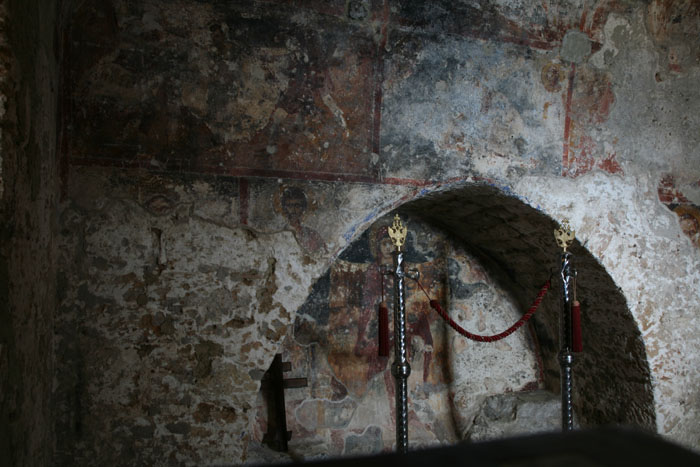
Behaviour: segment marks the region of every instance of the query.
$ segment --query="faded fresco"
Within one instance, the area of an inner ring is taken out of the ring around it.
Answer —
[[[293,432],[288,446],[292,455],[304,458],[372,453],[392,450],[395,440],[395,382],[390,369],[393,358],[393,346],[389,357],[378,356],[378,306],[383,300],[393,311],[393,278],[382,273],[392,264],[393,247],[387,233],[390,216],[376,223],[346,249],[314,286],[281,350],[283,360],[292,363],[286,378],[307,378],[307,387],[286,389],[287,428]],[[411,446],[420,446],[451,443],[468,436],[473,421],[486,395],[539,389],[542,380],[534,343],[527,328],[498,343],[467,342],[445,325],[415,281],[408,279],[407,284],[407,330],[412,371],[409,380],[409,427]],[[418,271],[421,283],[429,295],[449,307],[456,319],[474,332],[492,334],[501,331],[518,319],[519,313],[507,293],[496,285],[478,261],[440,232],[425,224],[413,220],[408,223],[409,233],[406,250],[406,268]],[[259,444],[266,433],[268,416],[264,393],[260,394],[253,437]]]
[[[666,175],[660,181],[658,187],[658,197],[661,202],[678,216],[679,225],[684,235],[689,239],[693,246],[700,248],[700,205],[693,203],[684,193],[684,191],[693,192],[700,190],[700,181],[684,184],[671,175]]]
[[[73,163],[126,166],[240,175],[305,176],[318,172],[376,179],[376,156],[372,155],[374,115],[374,59],[376,47],[369,28],[348,28],[342,16],[344,8],[331,5],[305,6],[311,13],[317,7],[332,15],[322,16],[323,27],[312,14],[299,14],[298,8],[279,2],[271,8],[250,8],[248,2],[211,3],[203,5],[155,1],[144,3],[120,1],[81,5],[75,16],[84,26],[75,30],[68,51],[71,67],[66,105],[70,110],[70,157]]]
[[[696,0],[651,0],[647,2],[486,0],[478,2],[387,0],[232,0],[228,2],[192,0],[75,2],[71,15],[41,31],[56,31],[57,46],[14,69],[39,73],[56,51],[64,55],[56,81],[23,80],[62,93],[58,112],[39,112],[33,90],[8,84],[7,117],[34,135],[34,112],[58,118],[59,136],[48,132],[34,143],[10,136],[7,142],[27,153],[56,141],[62,188],[58,230],[58,310],[41,329],[55,328],[56,379],[33,386],[55,389],[57,463],[223,464],[255,460],[246,448],[265,433],[266,411],[255,405],[259,380],[280,345],[293,370],[286,376],[308,378],[308,387],[287,390],[291,450],[302,456],[387,450],[394,444],[391,359],[376,356],[376,311],[383,297],[391,308],[391,281],[380,274],[388,259],[380,223],[347,246],[381,214],[430,191],[483,182],[523,202],[504,210],[504,200],[463,194],[445,212],[461,216],[450,228],[519,276],[489,271],[466,250],[429,226],[411,220],[410,266],[420,271],[427,290],[456,319],[474,332],[499,333],[522,314],[505,291],[516,293],[522,305],[534,295],[552,252],[538,231],[541,218],[522,214],[525,204],[556,220],[568,217],[577,228],[592,274],[581,274],[586,348],[579,388],[592,388],[579,414],[589,423],[628,423],[657,431],[691,447],[700,445],[698,397],[697,268],[700,194],[698,152],[700,87],[699,4]],[[412,365],[410,435],[416,445],[486,437],[479,420],[512,420],[513,410],[499,402],[509,394],[525,395],[558,379],[555,316],[535,323],[538,343],[523,329],[506,340],[489,346],[464,340],[438,322],[421,293],[408,282]],[[15,171],[31,175],[31,199],[52,182],[52,169],[21,156]],[[17,216],[17,232],[40,231],[30,217]],[[11,181],[14,172],[3,166],[2,178]],[[480,220],[468,230],[474,212]]]

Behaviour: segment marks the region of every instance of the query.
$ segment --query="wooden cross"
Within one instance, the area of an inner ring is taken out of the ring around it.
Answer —
[[[264,375],[261,384],[261,389],[266,392],[267,396],[268,418],[268,430],[263,438],[263,442],[267,444],[274,450],[284,452],[288,451],[288,446],[287,442],[291,439],[291,431],[287,430],[284,389],[306,387],[307,383],[307,378],[294,378],[284,379],[284,372],[291,370],[291,362],[282,362],[282,358],[281,354],[276,354],[270,367]]]

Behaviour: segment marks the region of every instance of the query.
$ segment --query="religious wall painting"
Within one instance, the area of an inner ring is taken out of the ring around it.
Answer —
[[[390,449],[393,436],[395,409],[395,382],[390,369],[394,356],[380,357],[378,353],[378,305],[383,299],[393,311],[393,282],[391,276],[383,274],[392,266],[394,246],[388,237],[389,220],[375,224],[350,246],[314,285],[306,302],[298,311],[292,334],[281,347],[284,360],[291,362],[293,367],[308,373],[309,388],[287,392],[288,428],[295,433],[298,448],[309,449],[315,443],[327,443],[340,454],[353,451],[353,440],[366,435],[367,425],[380,427],[384,438],[372,436],[375,441],[382,439],[386,449]],[[410,407],[409,423],[414,433],[425,439],[437,439],[432,432],[437,426],[441,432],[450,430],[449,414],[440,412],[448,407],[446,356],[443,324],[429,307],[428,300],[414,281],[407,281],[407,328],[410,362],[414,369],[408,385],[417,405]],[[441,298],[444,281],[443,238],[419,223],[409,222],[410,232],[406,248],[406,267],[419,272],[422,284],[431,296]],[[287,203],[287,218],[301,218],[299,204]],[[264,412],[258,409],[256,434],[264,433]],[[311,399],[326,401],[309,404]],[[350,413],[349,406],[357,407]],[[393,331],[390,318],[390,336]]]
[[[379,357],[378,328],[378,306],[383,300],[389,307],[393,307],[393,283],[390,276],[383,274],[393,263],[392,253],[393,246],[389,237],[386,223],[377,223],[367,230],[360,240],[347,250],[331,268],[329,304],[330,303],[328,360],[338,380],[345,385],[354,397],[362,398],[366,393],[368,384],[375,376],[389,369],[389,357]]]
[[[379,400],[387,415],[380,423],[386,431],[392,432],[395,413],[395,382],[389,369],[394,356],[382,357],[378,356],[378,303],[385,301],[389,310],[393,310],[393,279],[384,273],[393,263],[393,246],[388,236],[388,221],[375,224],[354,247],[346,251],[331,269],[328,361],[337,379],[347,387],[350,396],[371,404]],[[429,309],[427,299],[418,289],[414,281],[406,281],[407,334],[409,341],[409,358],[415,376],[409,382],[409,388],[416,401],[435,391],[441,392],[446,398],[443,339],[434,337],[440,325]],[[419,273],[423,282],[433,289],[440,289],[442,282],[436,275],[435,257],[440,243],[438,237],[419,225],[409,222],[409,236],[406,247],[406,267]],[[413,406],[409,411],[409,423],[418,432],[429,432]],[[417,237],[432,239],[420,246]],[[419,247],[431,251],[426,255]],[[349,291],[360,288],[360,293]]]
[[[569,80],[569,89],[563,96],[566,106],[565,143],[563,165],[563,174],[575,178],[596,169],[612,174],[623,174],[623,169],[617,158],[615,147],[618,139],[614,138],[609,141],[601,141],[597,133],[597,129],[608,120],[615,103],[615,96],[611,75],[587,65],[578,67],[571,71],[573,78]]]
[[[541,69],[541,80],[546,90],[551,93],[559,93],[562,89],[562,83],[565,83],[567,75],[566,69],[561,63],[553,62],[549,62]]]
[[[650,3],[646,11],[646,23],[651,37],[658,50],[658,63],[655,77],[657,82],[665,81],[686,73],[694,67],[700,57],[700,24],[697,19],[700,15],[700,3],[694,0],[677,0],[673,1],[655,0]]]
[[[322,178],[337,175],[376,179],[378,169],[372,157],[375,51],[376,45],[369,29],[352,27],[340,19],[323,32],[314,22],[333,20],[325,14],[331,8],[306,5],[262,4],[251,17],[246,5],[226,4],[197,7],[184,16],[177,5],[162,1],[147,13],[139,2],[118,2],[119,9],[86,3],[77,9],[76,16],[94,21],[78,21],[66,53],[70,62],[76,64],[68,77],[71,91],[65,95],[70,144],[67,151],[72,162],[81,165],[117,165],[242,176],[257,175],[277,177],[280,173],[315,174]],[[291,18],[298,13],[306,18],[301,22]],[[90,51],[88,61],[83,57],[85,49]]]
[[[281,184],[274,195],[274,205],[275,211],[283,217],[286,223],[294,232],[298,242],[307,253],[322,253],[326,252],[326,245],[324,241],[317,231],[307,225],[307,220],[313,210],[316,204],[310,199],[312,195],[308,187],[303,188],[299,185]]]
[[[309,387],[286,391],[288,428],[293,432],[289,447],[310,456],[320,453],[339,455],[354,452],[358,439],[384,444],[382,450],[392,450],[395,427],[395,380],[391,373],[393,345],[387,358],[378,355],[378,305],[383,299],[393,313],[393,276],[383,274],[393,263],[393,247],[388,236],[389,217],[377,222],[348,247],[314,285],[305,304],[299,309],[292,333],[283,344],[281,353],[294,367],[288,377],[306,377]],[[406,279],[406,295],[408,355],[412,370],[408,382],[410,399],[408,421],[413,446],[458,441],[453,411],[461,410],[451,400],[465,390],[475,394],[467,403],[478,404],[478,395],[538,388],[538,368],[527,335],[512,336],[508,342],[474,343],[449,330],[429,305],[429,299],[415,280]],[[431,299],[436,299],[450,309],[449,313],[473,331],[485,333],[501,331],[502,321],[518,319],[506,293],[500,290],[480,263],[439,231],[412,219],[405,220],[409,232],[405,247],[406,269],[419,274],[419,281]],[[257,410],[257,433],[264,432],[264,412]],[[390,339],[393,334],[393,321],[390,317]],[[470,366],[481,369],[474,375]],[[368,433],[368,427],[379,429]]]
[[[700,205],[695,204],[684,194],[684,190],[691,192],[700,188],[700,180],[695,182],[682,184],[672,174],[667,174],[659,180],[658,191],[658,195],[659,199],[664,205],[678,216],[679,226],[683,234],[690,239],[691,244],[697,248],[700,248]]]

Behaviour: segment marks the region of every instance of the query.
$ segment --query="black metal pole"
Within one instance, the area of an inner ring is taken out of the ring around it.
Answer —
[[[395,278],[394,283],[395,295],[394,318],[394,342],[395,358],[391,369],[396,382],[396,448],[398,452],[404,453],[408,452],[408,400],[407,379],[411,371],[407,356],[406,331],[405,286],[404,257],[403,252],[398,251],[394,253],[394,272]]]
[[[561,269],[560,273],[562,284],[562,291],[563,301],[560,319],[560,341],[561,349],[559,355],[559,360],[561,372],[560,378],[561,386],[561,395],[562,431],[573,431],[572,375],[572,369],[574,358],[572,340],[572,310],[574,299],[575,275],[576,273],[573,264],[573,256],[568,252],[564,251],[561,256]]]

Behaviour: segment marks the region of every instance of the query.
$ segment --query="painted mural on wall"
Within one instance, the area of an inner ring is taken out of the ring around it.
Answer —
[[[390,369],[394,356],[378,356],[378,306],[383,300],[393,311],[393,279],[383,273],[391,265],[393,248],[387,232],[390,216],[374,224],[340,256],[314,286],[281,350],[283,361],[290,361],[292,369],[284,377],[307,378],[308,387],[285,390],[287,425],[293,434],[288,446],[292,455],[302,458],[365,454],[392,450],[394,445],[395,382]],[[428,300],[415,281],[407,280],[407,331],[409,338],[409,358],[412,370],[409,380],[409,430],[412,447],[452,443],[465,436],[465,422],[455,423],[455,418],[474,418],[487,394],[537,389],[541,384],[534,343],[527,332],[514,336],[508,344],[465,343],[461,337],[448,328],[429,306]],[[406,250],[407,268],[418,271],[421,283],[430,296],[448,305],[460,321],[477,332],[496,333],[518,318],[518,310],[475,259],[435,229],[411,219]],[[259,398],[253,439],[261,443],[267,430],[267,410],[263,392]]]
[[[320,235],[330,253],[338,250],[361,223],[408,192],[390,192],[386,183],[420,186],[444,179],[492,178],[541,201],[543,209],[557,212],[566,195],[550,196],[562,173],[581,183],[570,195],[589,201],[584,213],[600,220],[602,237],[630,225],[619,219],[648,194],[609,210],[608,194],[590,172],[600,170],[617,175],[611,185],[627,191],[629,181],[657,175],[659,164],[697,181],[697,115],[686,111],[697,107],[698,4],[695,0],[482,2],[479,8],[460,2],[365,1],[346,18],[345,7],[359,2],[264,0],[217,2],[114,1],[81,3],[70,21],[65,66],[67,154],[70,164],[146,168],[174,174],[198,174],[175,187],[124,174],[138,183],[74,175],[62,216],[62,307],[57,314],[59,447],[65,458],[103,462],[119,457],[124,464],[164,462],[221,463],[245,458],[250,401],[258,393],[254,376],[265,368],[316,272]],[[385,450],[393,441],[390,364],[375,356],[377,282],[382,262],[366,245],[356,257],[347,252],[316,285],[284,349],[296,375],[310,378],[309,388],[290,391],[290,428],[304,453]],[[521,333],[489,348],[465,341],[437,324],[411,289],[412,363],[412,434],[426,442],[473,436],[472,424],[482,398],[538,385],[533,342]],[[609,266],[640,322],[653,362],[660,430],[688,443],[697,439],[697,418],[688,402],[693,400],[693,330],[692,300],[670,301],[666,257],[646,248],[643,269],[635,267],[627,252],[594,233],[590,240],[598,258]],[[480,270],[471,256],[447,242],[447,254],[415,259],[414,266],[437,281],[428,290],[471,330],[499,332],[519,312]],[[673,180],[673,198],[659,198],[679,216],[678,232],[697,244],[698,197]],[[616,413],[643,412],[632,397],[628,411],[615,392],[591,418],[612,420]],[[620,328],[605,326],[609,350],[635,348],[618,344]],[[370,179],[378,173],[387,176],[367,185],[347,184],[341,175]],[[628,230],[664,240],[666,233],[645,225]],[[455,426],[430,424],[451,409]],[[204,171],[244,177],[214,180],[200,176]],[[542,186],[528,187],[527,175],[546,175]],[[672,280],[692,269],[674,260]],[[622,377],[640,387],[648,380]],[[640,276],[648,286],[637,293]]]
[[[70,158],[74,164],[120,165],[238,175],[267,175],[315,173],[360,176],[371,180],[377,177],[372,153],[375,51],[372,29],[345,17],[343,4],[291,6],[284,2],[260,2],[259,6],[246,2],[210,3],[206,5],[154,1],[141,3],[119,1],[80,5],[68,52],[71,64],[67,102],[69,112]]]
[[[281,214],[286,221],[288,226],[292,228],[301,246],[309,253],[320,254],[326,252],[326,245],[318,232],[309,226],[304,221],[311,208],[307,191],[298,186],[292,185],[280,185],[279,189],[274,198],[275,204],[275,210]]]
[[[683,187],[679,187],[680,184],[673,175],[666,175],[660,181],[658,187],[658,194],[659,200],[677,215],[680,228],[684,235],[687,236],[695,247],[700,248],[700,205],[693,203],[683,192]],[[700,181],[686,185],[687,191],[700,191]]]
[[[493,177],[503,170],[519,173],[558,173],[575,178],[594,170],[623,174],[623,153],[618,136],[602,132],[619,98],[612,67],[616,55],[630,40],[632,3],[599,1],[586,4],[548,0],[531,4],[487,3],[480,7],[452,2],[304,2],[292,5],[286,0],[197,4],[151,1],[143,4],[119,1],[80,5],[67,49],[72,69],[66,78],[70,84],[65,103],[68,156],[73,164],[142,167],[244,176],[285,177],[318,180],[387,181],[411,183],[464,176],[467,171]],[[697,58],[690,41],[697,36],[697,5],[690,1],[663,2],[652,1],[644,13],[661,58],[656,79],[658,83],[685,75]],[[401,158],[410,153],[414,169],[406,171]],[[535,92],[522,88],[522,82],[542,83]],[[499,43],[498,51],[484,44]]]

